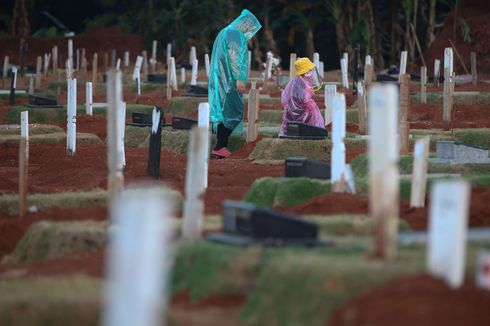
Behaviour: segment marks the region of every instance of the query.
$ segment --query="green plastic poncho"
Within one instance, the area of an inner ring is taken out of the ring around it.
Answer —
[[[222,122],[226,128],[233,130],[240,124],[243,118],[244,104],[243,95],[238,92],[235,81],[240,80],[246,83],[248,76],[248,52],[247,41],[251,39],[258,31],[261,27],[261,25],[254,15],[249,11],[245,9],[232,23],[219,32],[215,40],[212,51],[209,79],[208,92],[208,99],[210,107],[210,119],[215,129]]]

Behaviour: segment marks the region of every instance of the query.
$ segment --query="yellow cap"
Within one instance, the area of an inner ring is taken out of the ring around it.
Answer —
[[[295,64],[296,75],[298,76],[302,75],[315,68],[315,64],[312,62],[311,62],[309,58],[305,57],[304,58],[300,58],[295,61],[294,66]]]

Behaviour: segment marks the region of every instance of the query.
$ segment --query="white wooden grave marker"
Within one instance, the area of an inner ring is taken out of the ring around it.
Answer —
[[[430,140],[430,136],[426,136],[417,140],[414,145],[413,158],[413,166],[412,179],[411,190],[410,207],[424,207],[425,203],[426,183],[427,179],[428,161]]]
[[[367,119],[366,99],[366,95],[363,82],[359,81],[357,84],[357,98],[358,110],[359,132],[362,134],[366,134],[367,130]]]
[[[464,180],[447,180],[445,181],[439,181],[432,187],[431,196],[429,227],[429,238],[427,260],[427,268],[430,273],[445,280],[451,288],[457,288],[461,286],[464,280],[467,230],[469,209],[470,186],[468,182]]]
[[[399,83],[401,79],[401,76],[406,74],[407,60],[407,51],[402,51],[401,54],[399,72]]]
[[[26,215],[27,209],[28,178],[29,154],[29,142],[28,111],[21,111],[21,137],[19,147],[19,216],[22,217]]]
[[[326,85],[325,88],[325,93],[324,97],[325,105],[325,114],[324,121],[326,126],[330,124],[332,121],[332,105],[333,97],[337,92],[337,85],[333,84],[335,85]]]
[[[93,102],[92,83],[90,82],[86,82],[86,113],[87,115],[92,116],[93,112]]]
[[[166,54],[167,59],[166,62],[168,63],[169,61],[172,56],[172,45],[171,43],[167,43]]]
[[[192,64],[196,59],[197,61],[196,47],[194,46],[192,46],[190,50],[189,57],[189,62]]]
[[[341,59],[341,64],[342,82],[342,86],[347,89],[349,89],[348,72],[348,63],[345,57],[344,59]]]
[[[248,106],[247,126],[246,141],[251,142],[257,140],[258,134],[258,121],[259,111],[258,113],[259,107],[259,96],[260,98],[259,90],[252,88],[249,93]]]
[[[126,165],[125,150],[125,144],[124,140],[125,136],[126,111],[126,102],[122,102],[120,105],[120,111],[117,118],[118,118],[120,134],[119,143],[119,147],[120,161],[123,167],[127,166]]]
[[[343,192],[345,189],[345,164],[346,164],[344,139],[346,135],[346,108],[345,95],[341,93],[337,93],[332,96],[333,121],[332,122],[332,141],[333,145],[332,149],[331,170],[331,180],[334,192]]]
[[[76,128],[77,94],[77,80],[73,78],[68,78],[67,109],[67,150],[68,154],[73,156],[76,151]]]
[[[191,81],[191,85],[194,86],[197,84],[198,66],[198,61],[197,59],[193,61],[192,68]]]
[[[398,148],[397,130],[398,122],[398,91],[396,86],[392,84],[385,85],[375,84],[371,86],[368,98],[368,116],[369,120],[368,127],[370,137],[368,143],[369,165],[369,195],[370,211],[374,224],[374,256],[383,258],[391,259],[396,256],[399,206]]]
[[[266,64],[265,79],[266,81],[270,79],[271,79],[272,75],[272,67],[273,55],[271,51],[268,51],[267,54]]]
[[[421,83],[420,97],[421,103],[425,104],[427,101],[427,67],[423,66],[421,68],[421,79],[420,83]]]
[[[440,61],[439,59],[435,59],[434,66],[434,76],[433,83],[435,87],[439,86],[440,72]]]
[[[209,154],[204,145],[204,138],[209,137],[207,129],[202,127],[192,128],[190,135],[190,141],[188,151],[188,163],[186,172],[185,189],[186,197],[184,203],[183,213],[182,234],[183,238],[187,240],[194,241],[201,237],[204,212],[205,174],[206,161]]]
[[[157,189],[137,189],[124,191],[120,199],[115,202],[111,210],[113,220],[119,221],[113,231],[109,233],[109,251],[106,267],[107,282],[105,284],[105,308],[102,320],[102,326],[132,326],[136,325],[153,326],[165,325],[164,318],[168,292],[168,283],[169,275],[173,261],[173,246],[171,242],[173,230],[170,218],[173,214],[173,210],[168,198]]]
[[[171,80],[171,84],[173,88],[173,90],[177,91],[178,89],[177,77],[176,70],[176,66],[175,59],[176,58],[172,57],[170,59],[170,64]]]
[[[210,150],[209,133],[209,126],[210,108],[208,102],[199,103],[198,110],[198,127],[203,128],[207,130],[207,134],[208,136],[203,139],[204,148],[205,146],[206,158],[204,176],[205,180],[204,181],[204,188],[208,188],[208,177],[209,155]]]
[[[185,84],[186,80],[186,72],[184,67],[181,67],[180,71],[181,83],[184,84]]]
[[[313,62],[317,70],[318,71],[319,71],[320,61],[320,57],[319,53],[315,52],[313,55]],[[315,72],[313,75],[314,79],[314,84],[317,85],[319,84],[319,81],[318,76]]]
[[[209,79],[210,67],[210,63],[209,54],[206,53],[204,59],[205,63],[205,67],[206,75]]]
[[[70,39],[68,41],[68,57],[69,65],[70,69],[73,69],[73,63],[74,65],[73,58],[73,41],[74,40]],[[70,75],[71,77],[71,74]]]
[[[130,55],[129,51],[125,51],[124,54],[124,67],[128,68],[127,67],[129,66],[130,62],[130,57],[129,53]]]
[[[136,62],[134,67],[132,79],[136,82],[136,88],[138,96],[142,95],[141,94],[141,75],[140,70],[141,72],[141,66],[143,61],[143,57],[141,56],[137,56]]]
[[[1,77],[6,78],[7,78],[8,69],[9,65],[9,56],[5,56],[4,58],[3,69],[3,76]]]

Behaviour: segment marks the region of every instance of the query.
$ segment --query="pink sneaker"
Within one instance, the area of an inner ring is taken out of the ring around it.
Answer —
[[[226,158],[231,155],[231,152],[225,147],[222,148],[218,150],[213,150],[211,153],[211,155],[216,157],[219,158]]]

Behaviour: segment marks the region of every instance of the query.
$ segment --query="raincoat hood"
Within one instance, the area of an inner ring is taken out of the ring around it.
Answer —
[[[241,13],[239,17],[234,20],[230,25],[241,31],[244,35],[245,39],[248,41],[259,31],[262,26],[255,16],[248,10],[244,9]]]

